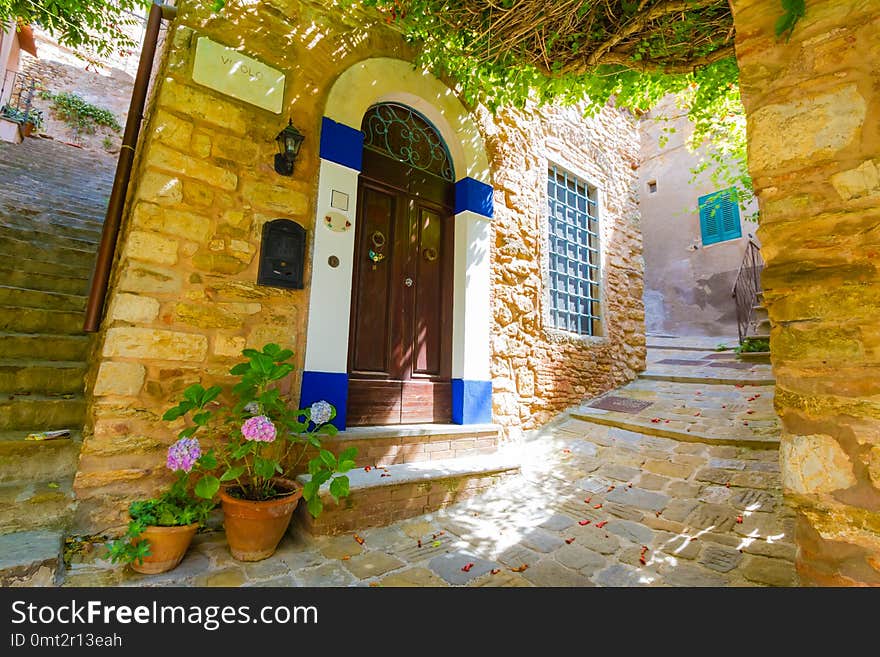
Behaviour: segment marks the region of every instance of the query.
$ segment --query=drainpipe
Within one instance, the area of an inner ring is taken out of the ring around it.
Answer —
[[[162,20],[173,20],[178,9],[155,0],[149,14],[144,41],[132,94],[115,175],[104,223],[94,271],[91,282],[85,315],[84,331],[90,333],[97,332],[100,326],[110,274],[112,269],[117,241],[141,123]]]

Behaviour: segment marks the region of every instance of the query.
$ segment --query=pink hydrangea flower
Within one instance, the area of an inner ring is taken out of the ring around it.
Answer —
[[[177,471],[182,470],[186,472],[190,472],[201,455],[201,449],[198,439],[194,438],[181,438],[169,447],[167,455],[166,466],[173,471]]]
[[[276,437],[276,428],[269,418],[263,415],[259,415],[250,418],[245,421],[242,426],[241,431],[245,439],[254,441],[265,442],[273,442]]]

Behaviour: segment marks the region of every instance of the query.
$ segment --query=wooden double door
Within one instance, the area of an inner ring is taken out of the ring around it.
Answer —
[[[351,425],[370,425],[445,422],[451,421],[451,368],[454,230],[453,214],[454,184],[375,152],[364,150],[364,168],[360,177],[348,363],[349,379],[347,422]]]

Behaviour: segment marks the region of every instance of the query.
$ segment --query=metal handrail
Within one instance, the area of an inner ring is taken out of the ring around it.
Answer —
[[[760,252],[760,246],[750,237],[736,279],[732,293],[735,300],[739,341],[741,345],[748,332],[748,328],[754,314],[754,308],[757,304],[758,296],[762,292],[760,276],[764,266],[764,262]]]

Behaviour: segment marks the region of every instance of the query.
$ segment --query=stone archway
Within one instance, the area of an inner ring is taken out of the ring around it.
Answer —
[[[781,465],[785,490],[797,509],[798,569],[803,585],[880,585],[880,401],[880,274],[877,263],[880,256],[880,77],[880,7],[875,3],[809,3],[789,42],[776,39],[773,26],[781,9],[771,10],[762,0],[732,0],[743,98],[748,118],[749,166],[761,209],[760,235],[766,264],[763,277],[765,300],[772,323],[771,348],[776,379],[776,409],[783,422]]]
[[[458,424],[491,422],[490,339],[490,240],[489,221],[492,216],[492,188],[489,182],[488,161],[477,124],[449,87],[428,73],[414,68],[411,62],[390,58],[371,58],[355,64],[338,76],[329,93],[321,128],[320,165],[316,226],[342,225],[346,230],[316,230],[301,405],[325,398],[337,407],[337,427],[345,428],[348,387],[347,361],[358,176],[362,168],[362,144],[361,121],[368,108],[379,103],[396,102],[416,109],[435,125],[449,148],[457,178],[455,185],[455,236],[452,355],[452,421]]]

